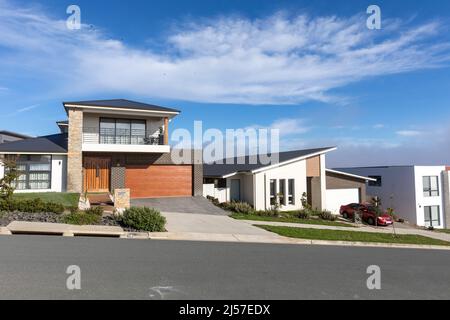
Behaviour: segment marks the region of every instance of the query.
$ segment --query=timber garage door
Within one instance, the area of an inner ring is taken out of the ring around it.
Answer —
[[[326,189],[326,209],[330,211],[335,214],[339,214],[340,206],[343,205],[347,205],[351,203],[359,203],[360,201],[359,191],[358,187],[353,189]]]
[[[192,176],[192,165],[152,165],[150,166],[127,166],[126,171],[125,184],[130,190],[132,198],[145,198],[168,197],[175,197],[192,196],[193,185]]]

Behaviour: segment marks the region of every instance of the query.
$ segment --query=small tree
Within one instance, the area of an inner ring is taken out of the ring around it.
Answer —
[[[375,209],[374,211],[375,215],[375,225],[377,228],[378,224],[378,218],[381,214],[381,200],[378,196],[374,196],[376,197],[373,197],[371,202]]]
[[[5,159],[1,160],[2,165],[3,164],[5,172],[4,171],[4,176],[0,181],[0,199],[8,201],[12,199],[13,194],[15,190],[14,183],[20,176],[21,174],[17,168],[16,162],[12,160],[6,160]]]

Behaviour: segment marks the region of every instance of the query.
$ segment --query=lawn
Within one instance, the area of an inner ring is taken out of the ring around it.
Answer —
[[[352,231],[309,229],[287,227],[271,226],[257,226],[268,231],[276,233],[282,236],[304,239],[317,240],[362,242],[385,243],[414,244],[423,245],[439,245],[450,246],[450,242],[440,240],[417,235],[398,235],[394,237],[393,234],[375,233]]]
[[[292,216],[275,217],[255,215],[247,215],[235,213],[231,215],[232,218],[240,220],[266,221],[276,222],[295,223],[305,224],[320,225],[332,226],[343,227],[356,227],[350,224],[342,222],[322,220],[317,218],[302,219]]]
[[[435,229],[435,231],[439,232],[444,233],[450,234],[450,229]]]
[[[18,194],[14,194],[14,198],[19,199],[32,199],[39,198],[44,201],[48,202],[52,202],[59,203],[66,207],[77,207],[80,195],[76,193],[22,193]]]

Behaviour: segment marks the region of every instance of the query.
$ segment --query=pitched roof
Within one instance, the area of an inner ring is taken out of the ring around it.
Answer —
[[[57,134],[53,135],[45,136],[33,138],[0,144],[0,153],[67,153],[67,149],[68,139],[67,134]]]
[[[0,130],[0,134],[6,135],[10,136],[24,139],[31,138],[31,136],[26,135],[10,131],[4,130]]]
[[[223,177],[237,173],[253,172],[253,171],[274,165],[275,163],[263,164],[260,161],[260,157],[257,157],[257,163],[253,164],[250,164],[250,156],[230,159],[233,164],[227,164],[227,159],[222,160],[223,164],[216,163],[212,164],[203,164],[203,173],[205,177],[214,177],[216,178]],[[328,147],[322,148],[301,150],[282,152],[278,153],[278,157],[279,161],[275,165],[297,159],[303,159],[316,154],[321,154],[335,149],[335,147]],[[237,164],[239,163],[245,163],[243,164]]]
[[[69,105],[84,106],[105,107],[111,108],[130,109],[134,109],[150,111],[160,111],[165,112],[180,113],[180,111],[175,109],[154,105],[139,102],[123,99],[112,99],[110,100],[101,100],[83,101],[67,102],[63,102],[63,106]]]
[[[377,181],[377,179],[372,178],[364,176],[354,174],[346,172],[330,169],[326,169],[326,173],[329,173],[337,175],[349,177],[366,181]]]

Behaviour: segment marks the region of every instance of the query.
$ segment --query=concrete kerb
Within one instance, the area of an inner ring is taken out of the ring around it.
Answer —
[[[15,233],[24,234],[49,234],[60,235],[68,237],[81,236],[110,237],[114,236],[122,239],[147,240],[162,240],[185,241],[212,242],[258,243],[273,244],[310,245],[337,246],[360,247],[385,248],[410,249],[450,250],[450,246],[424,245],[385,243],[359,242],[313,240],[290,238],[276,235],[270,236],[254,235],[232,234],[222,234],[174,232],[155,233],[149,232],[125,232],[121,227],[89,226],[78,226],[46,223],[14,222],[6,227],[0,227],[0,235],[11,235]]]

